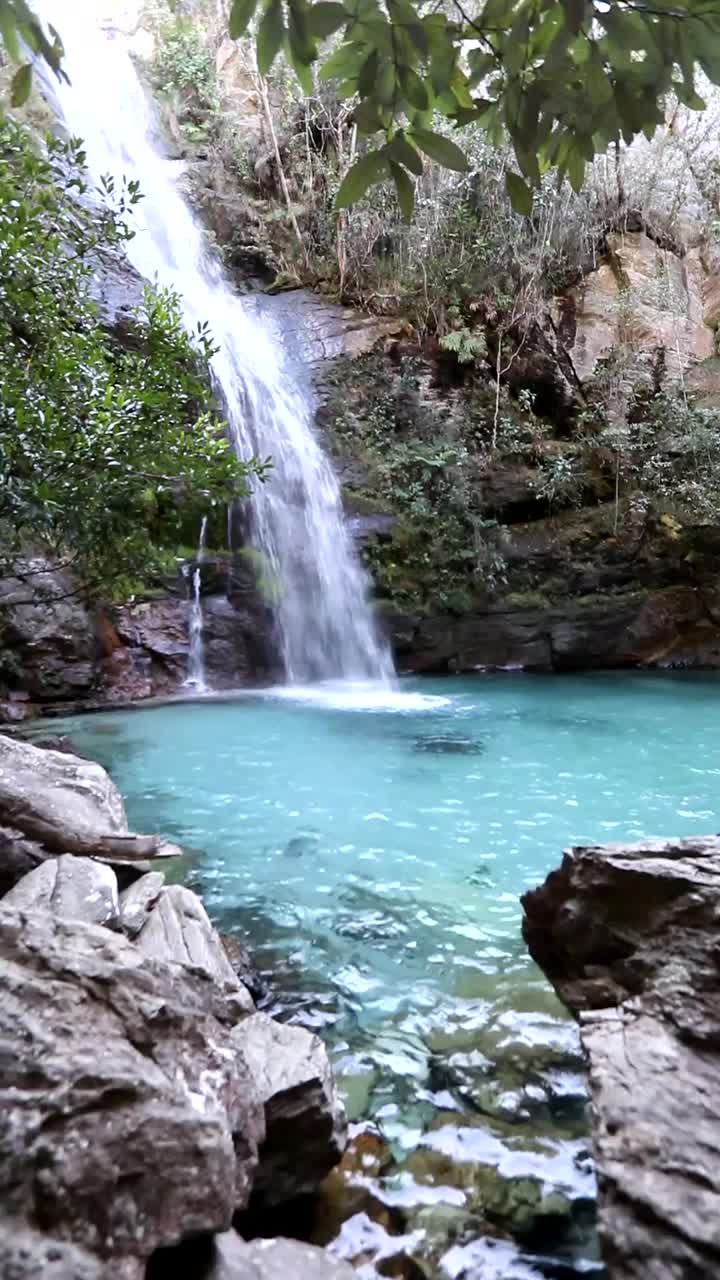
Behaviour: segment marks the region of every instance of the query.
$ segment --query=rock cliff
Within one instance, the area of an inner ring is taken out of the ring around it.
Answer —
[[[717,976],[717,919],[720,906],[720,838],[713,836],[570,849],[542,886],[524,895],[524,934],[530,951],[579,1020],[582,1042],[589,1061],[594,1151],[599,1181],[599,1223],[610,1280],[680,1280],[715,1275],[720,1267],[717,1166],[720,1155],[720,1125],[714,1100],[717,1086],[720,997]]]

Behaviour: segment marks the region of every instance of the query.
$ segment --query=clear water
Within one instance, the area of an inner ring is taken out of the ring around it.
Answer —
[[[158,122],[122,40],[96,27],[97,5],[91,0],[39,0],[35,8],[59,30],[66,50],[64,64],[70,82],[48,86],[68,130],[84,140],[89,172],[96,184],[109,174],[120,191],[123,179],[138,179],[143,198],[129,222],[136,234],[127,247],[128,257],[142,276],[178,292],[187,329],[207,323],[218,349],[211,366],[222,395],[231,436],[240,457],[270,458],[273,466],[265,483],[255,483],[251,500],[252,541],[268,562],[270,575],[278,585],[276,613],[279,646],[288,680],[296,682],[334,677],[392,680],[393,666],[389,650],[377,630],[368,598],[368,580],[356,556],[344,522],[338,480],[313,431],[314,402],[309,387],[290,357],[294,335],[283,335],[274,324],[271,300],[238,296],[224,276],[217,256],[209,249],[205,231],[179,192],[182,169],[163,154]]]
[[[583,1270],[593,1245],[579,1232],[492,1249],[485,1236],[512,1232],[493,1206],[498,1187],[529,1179],[582,1205],[594,1194],[582,1108],[583,1080],[575,1030],[524,951],[518,895],[544,878],[568,843],[716,831],[720,821],[720,722],[716,713],[717,682],[713,677],[637,675],[550,678],[510,676],[407,683],[396,697],[342,689],[290,697],[286,690],[80,718],[65,726],[79,747],[108,765],[126,798],[130,821],[141,830],[162,830],[192,849],[186,872],[218,922],[245,935],[272,981],[274,1008],[322,1033],[331,1049],[354,1122],[378,1124],[394,1158],[389,1171],[359,1173],[375,1202],[403,1212],[409,1251],[427,1262],[429,1275],[456,1276],[474,1259],[480,1277],[558,1276],[558,1257]],[[361,1211],[344,1225],[333,1246],[354,1257],[364,1242],[372,1259],[388,1249],[383,1230]]]

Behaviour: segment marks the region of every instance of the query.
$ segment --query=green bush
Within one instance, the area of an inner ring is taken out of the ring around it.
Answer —
[[[147,575],[155,559],[162,561],[188,515],[241,494],[250,465],[240,465],[230,449],[221,423],[214,415],[206,365],[213,345],[205,327],[191,340],[182,327],[178,300],[171,293],[147,291],[129,342],[121,345],[102,329],[89,291],[93,272],[101,256],[118,251],[129,235],[125,216],[140,196],[134,184],[117,193],[108,181],[100,199],[88,190],[80,142],[49,139],[41,154],[26,132],[6,118],[0,125],[0,548],[0,563],[6,565],[27,546],[47,547],[73,568],[89,591],[105,590],[123,580]]]

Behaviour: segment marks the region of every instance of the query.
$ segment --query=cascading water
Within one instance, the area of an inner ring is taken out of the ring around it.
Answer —
[[[201,566],[205,546],[207,527],[207,516],[202,516],[196,564],[192,576],[192,599],[189,632],[190,646],[189,650],[188,673],[185,684],[194,688],[200,692],[206,691],[207,685],[204,661],[203,618],[201,592],[202,581],[201,576]]]
[[[89,0],[44,0],[40,12],[59,29],[66,51],[64,64],[70,83],[54,84],[53,93],[68,129],[84,141],[89,171],[95,181],[109,173],[118,184],[125,177],[137,179],[144,197],[134,219],[135,236],[128,244],[128,258],[145,278],[178,291],[188,330],[206,320],[219,349],[211,364],[223,396],[232,440],[239,456],[271,457],[272,467],[266,482],[254,484],[251,539],[265,557],[279,586],[276,616],[279,645],[288,682],[296,684],[333,679],[391,681],[394,673],[389,648],[379,637],[367,595],[368,584],[344,525],[338,481],[312,430],[313,400],[287,365],[281,335],[273,332],[270,319],[253,317],[252,301],[234,295],[215,256],[208,251],[201,228],[176,187],[176,165],[162,154],[156,121],[123,43],[103,33],[95,24]]]

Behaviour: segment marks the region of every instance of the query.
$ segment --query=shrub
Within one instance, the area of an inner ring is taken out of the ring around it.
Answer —
[[[80,142],[49,139],[42,154],[22,128],[7,119],[0,124],[0,452],[0,558],[6,564],[27,545],[44,545],[73,566],[89,592],[144,574],[171,547],[187,514],[241,494],[249,467],[236,462],[213,410],[206,363],[213,349],[209,333],[202,326],[192,341],[182,327],[178,300],[171,293],[147,291],[130,343],[122,346],[101,328],[89,285],[99,256],[117,250],[130,235],[125,217],[140,195],[133,185],[118,193],[107,183],[101,199],[88,191]]]

